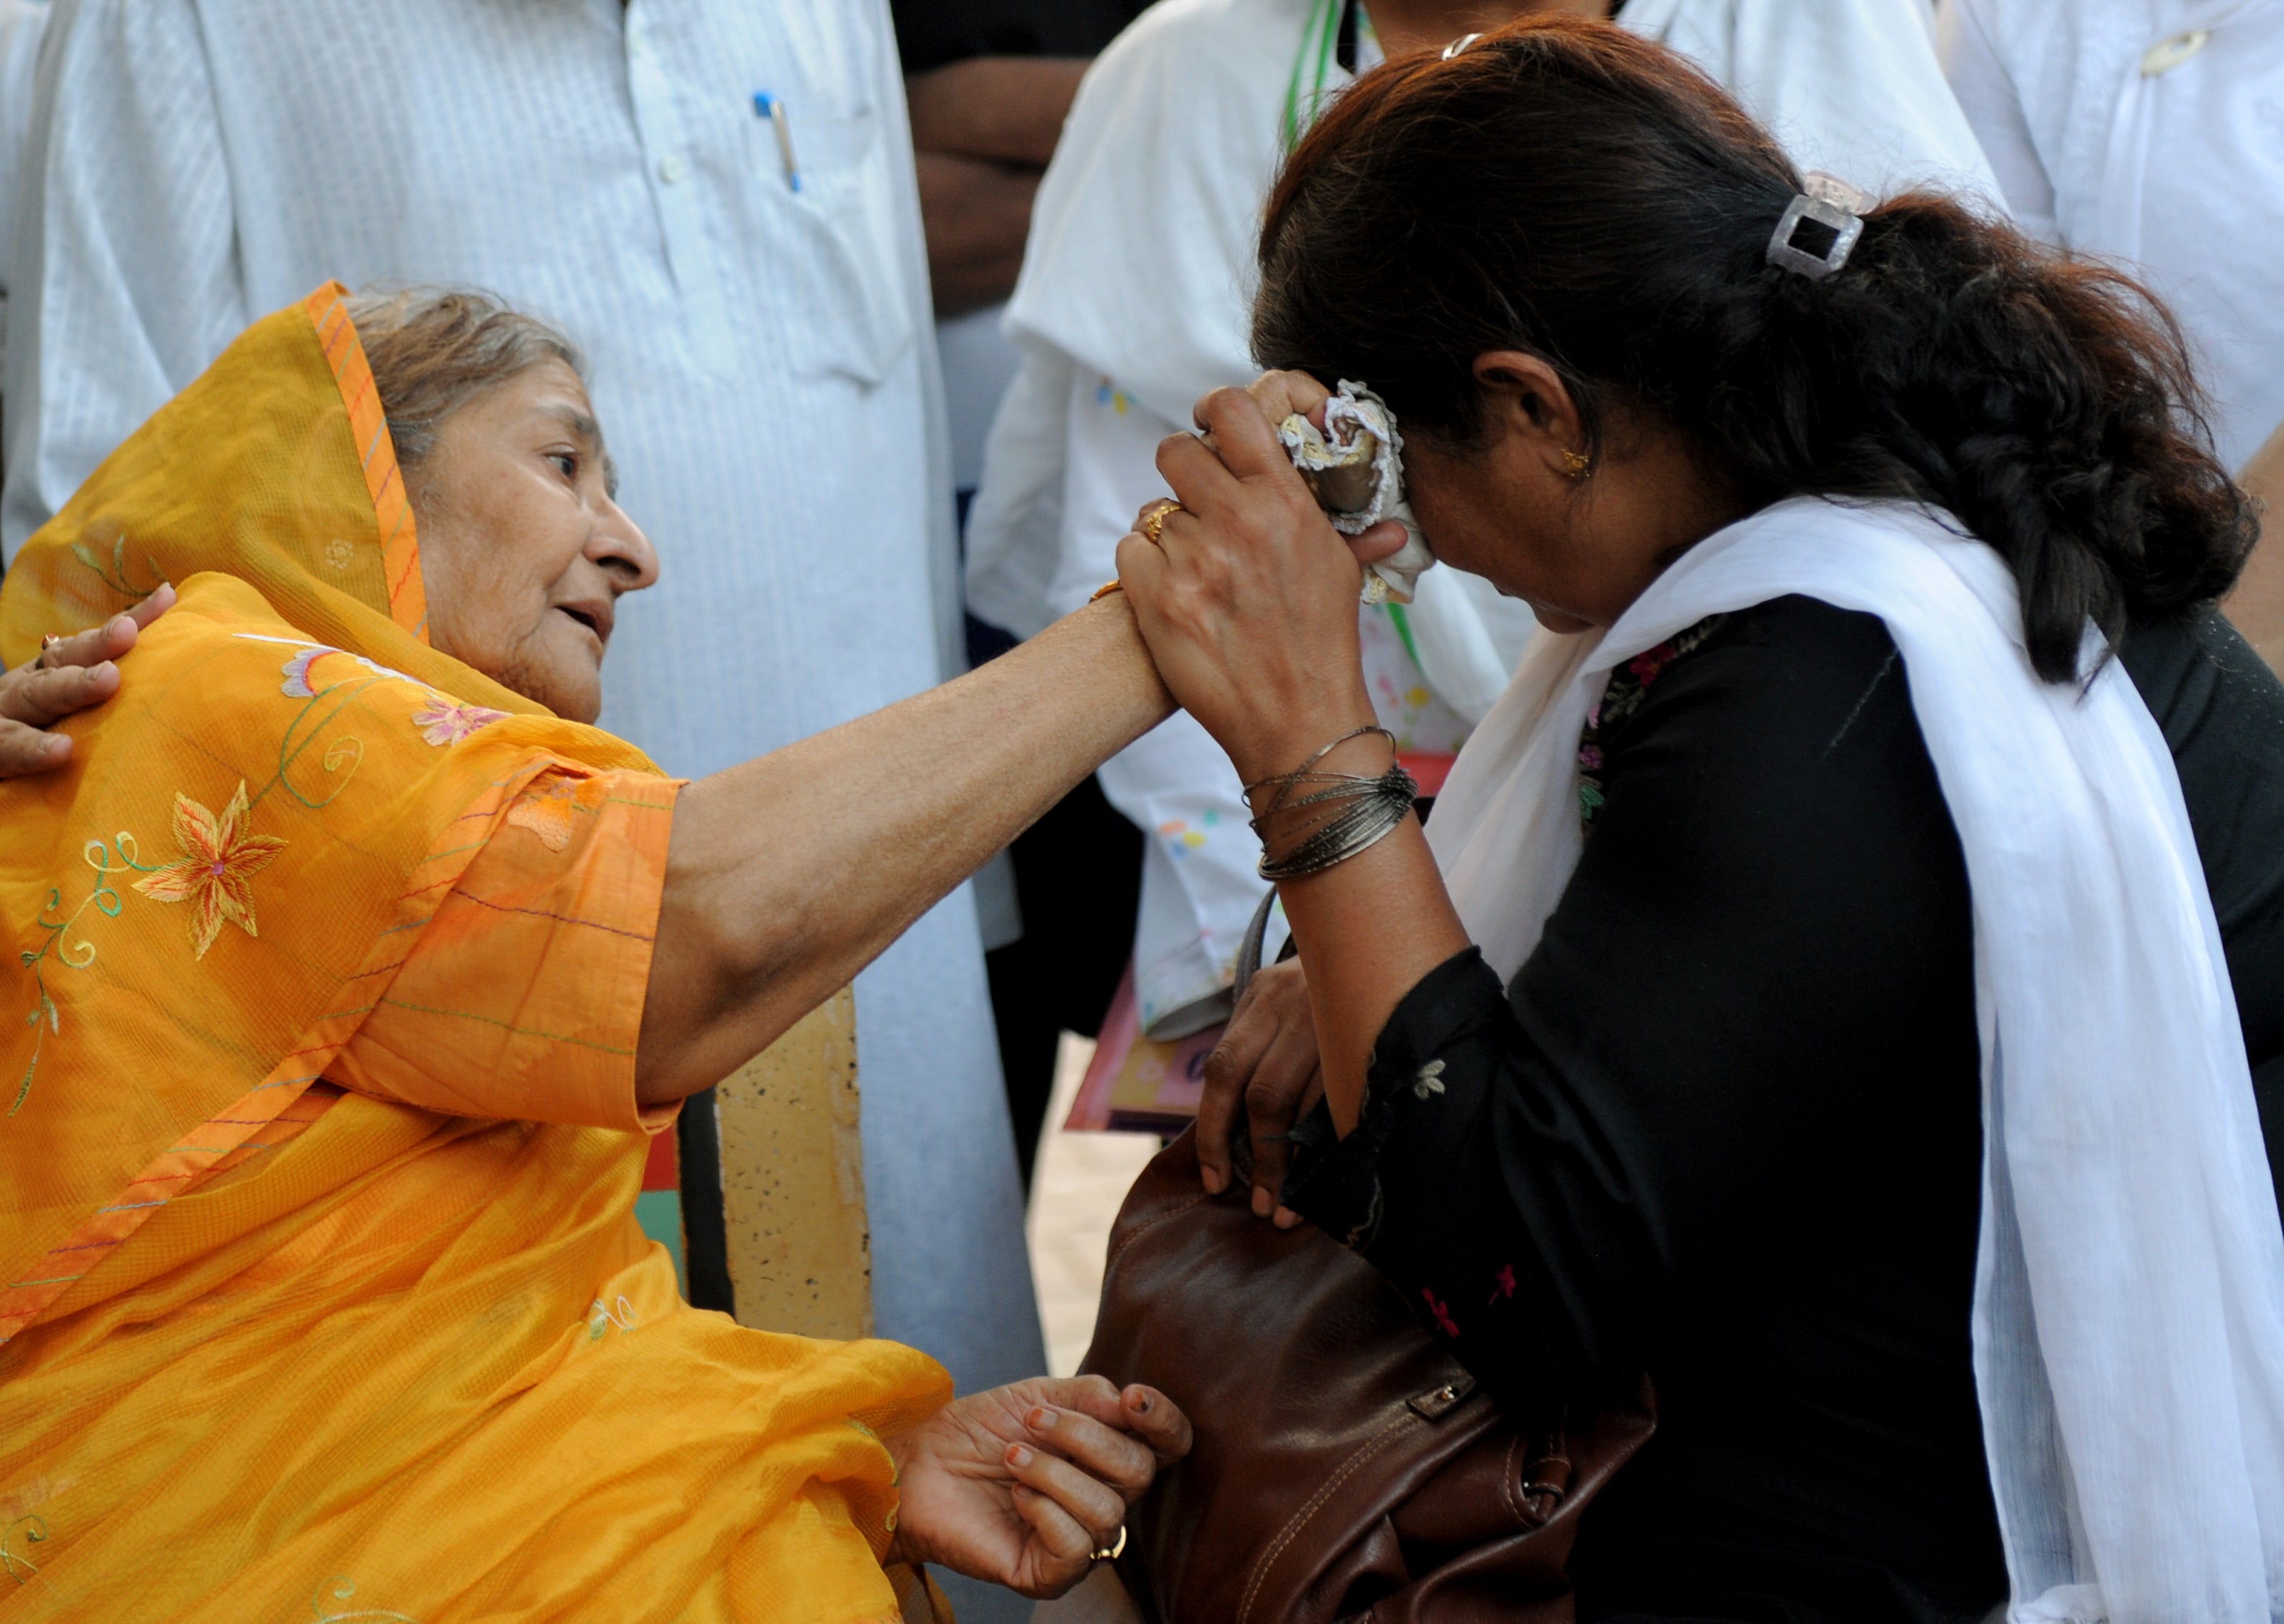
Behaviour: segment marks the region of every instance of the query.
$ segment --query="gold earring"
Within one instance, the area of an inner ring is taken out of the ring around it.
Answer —
[[[1568,477],[1574,480],[1581,480],[1586,477],[1592,466],[1591,455],[1579,451],[1566,449],[1562,453]]]

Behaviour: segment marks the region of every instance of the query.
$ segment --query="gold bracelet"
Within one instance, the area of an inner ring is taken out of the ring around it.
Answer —
[[[1110,595],[1122,591],[1122,582],[1115,578],[1096,589],[1090,597],[1089,603],[1097,602]]]

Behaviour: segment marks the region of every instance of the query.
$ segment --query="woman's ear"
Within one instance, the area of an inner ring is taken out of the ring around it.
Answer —
[[[1582,415],[1572,394],[1556,371],[1543,358],[1523,351],[1501,350],[1477,355],[1471,371],[1483,398],[1485,426],[1493,440],[1511,440],[1517,449],[1544,464],[1550,472],[1569,478],[1586,441]]]

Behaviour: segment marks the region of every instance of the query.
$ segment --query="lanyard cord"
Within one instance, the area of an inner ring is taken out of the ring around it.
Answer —
[[[1304,69],[1314,60],[1306,101],[1310,122],[1313,121],[1342,38],[1354,39],[1358,0],[1317,0],[1303,32],[1288,84],[1281,123],[1284,149],[1288,152],[1297,144],[1303,129],[1302,87]]]
[[[1281,129],[1285,151],[1288,152],[1297,144],[1303,129],[1301,121],[1302,70],[1314,59],[1307,103],[1311,122],[1321,102],[1332,65],[1338,57],[1349,58],[1340,65],[1352,74],[1359,29],[1360,0],[1317,0],[1304,29],[1295,58],[1284,105]],[[1390,621],[1414,667],[1420,665],[1417,644],[1402,605],[1391,601],[1386,605]]]

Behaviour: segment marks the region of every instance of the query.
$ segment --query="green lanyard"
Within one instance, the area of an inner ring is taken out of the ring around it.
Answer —
[[[1281,125],[1284,147],[1288,153],[1298,142],[1302,133],[1302,82],[1304,69],[1310,69],[1307,103],[1310,122],[1321,103],[1334,62],[1346,8],[1357,0],[1317,0],[1303,32],[1288,84]],[[1391,601],[1384,605],[1404,648],[1415,667],[1420,665],[1418,649],[1403,605]]]
[[[1288,152],[1298,142],[1303,128],[1302,115],[1303,72],[1314,59],[1307,100],[1310,119],[1312,122],[1334,62],[1344,10],[1354,0],[1317,0],[1304,31],[1288,83],[1281,125],[1284,147]]]

